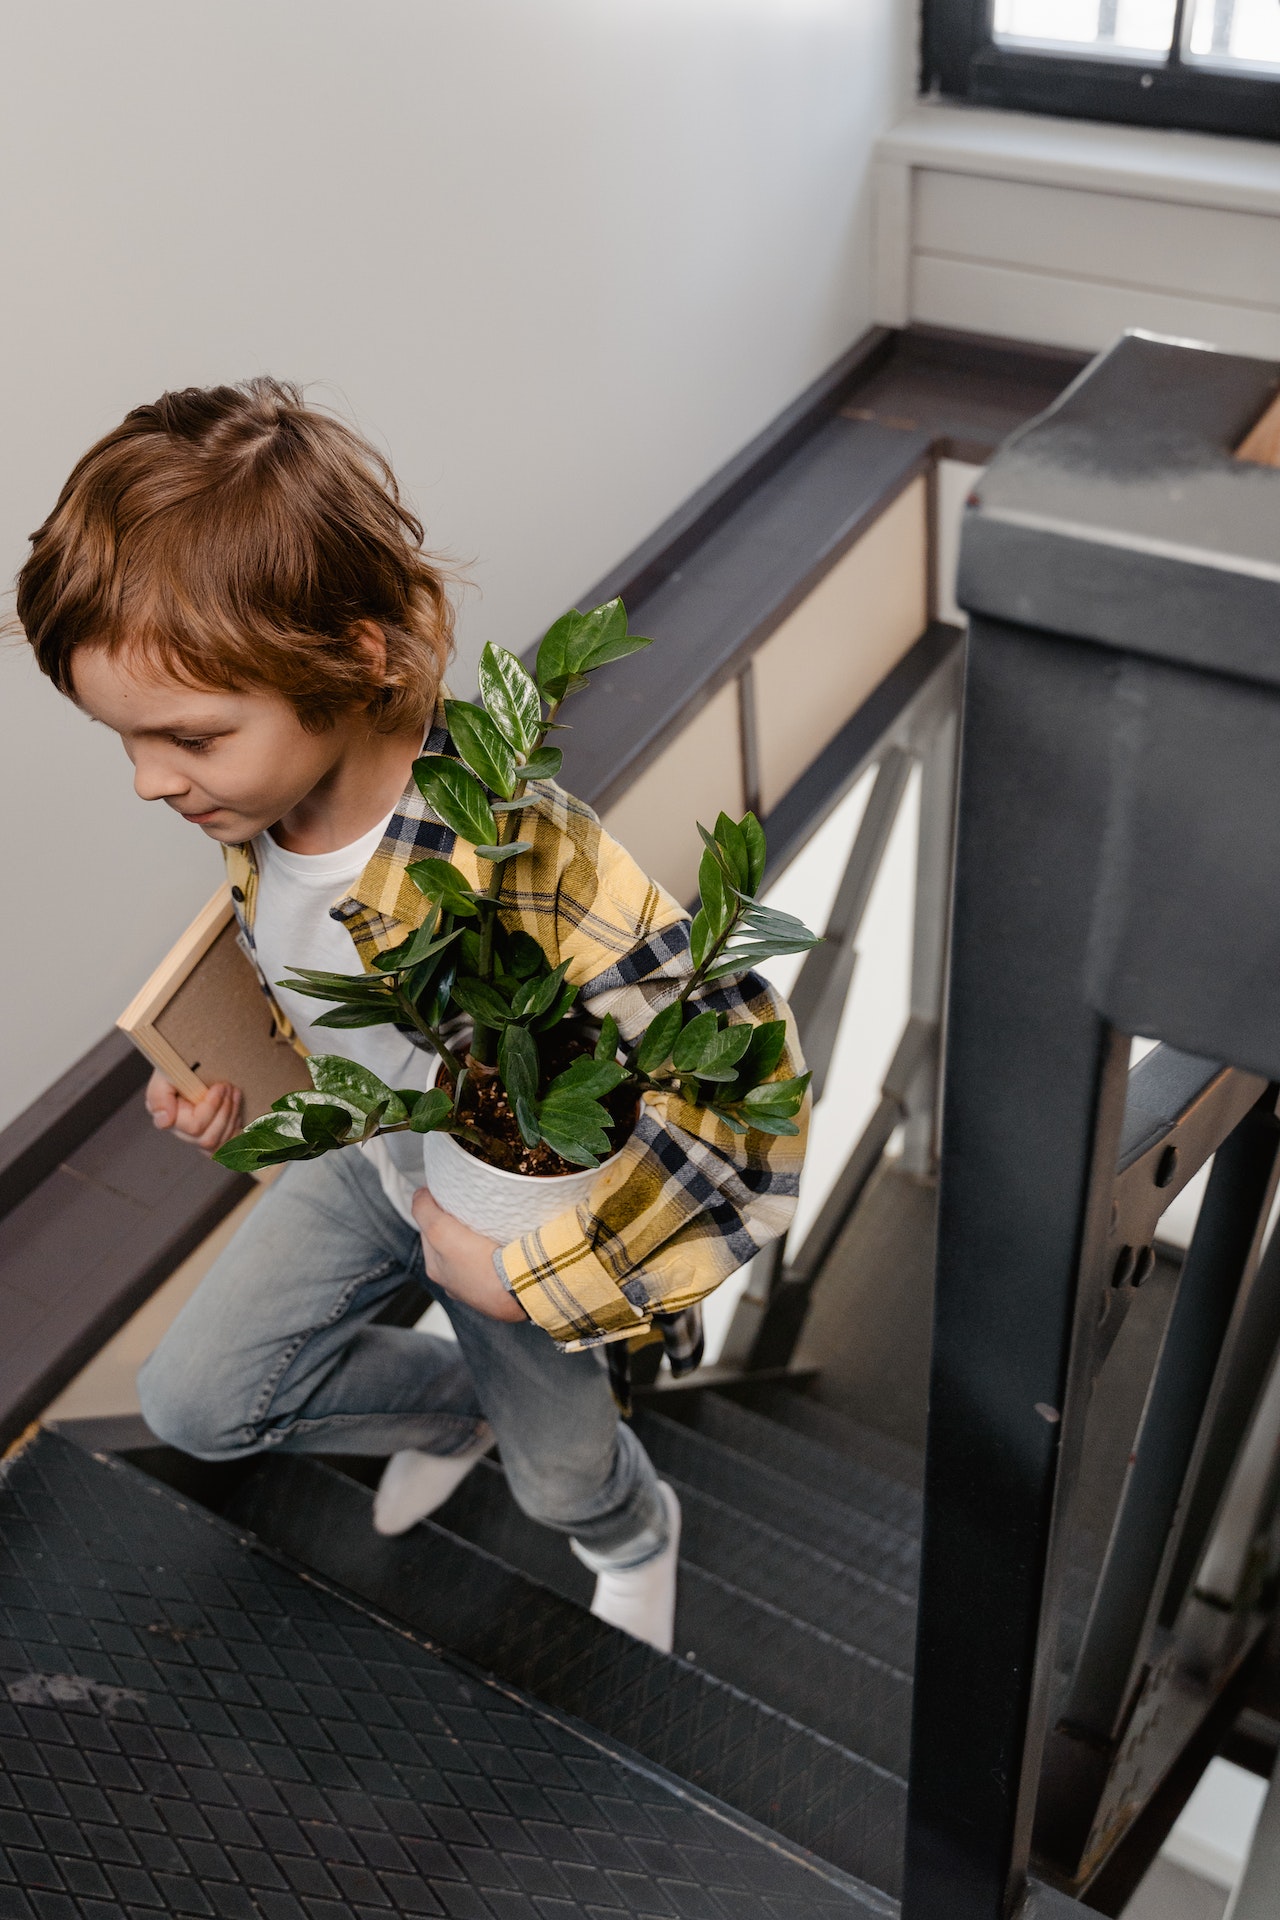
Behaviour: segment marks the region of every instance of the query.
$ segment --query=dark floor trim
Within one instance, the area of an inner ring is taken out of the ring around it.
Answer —
[[[150,1076],[148,1064],[121,1032],[112,1030],[0,1133],[0,1218],[9,1212],[97,1129]]]

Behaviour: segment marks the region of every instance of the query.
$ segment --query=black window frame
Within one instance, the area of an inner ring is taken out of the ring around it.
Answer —
[[[1101,121],[1280,140],[1280,75],[1223,70],[1181,58],[1191,0],[1177,0],[1172,49],[1167,55],[1089,55],[1043,51],[996,45],[993,30],[994,0],[923,0],[922,91],[977,105]]]

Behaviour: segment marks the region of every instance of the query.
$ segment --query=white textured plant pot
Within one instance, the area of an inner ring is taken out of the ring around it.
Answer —
[[[437,1204],[472,1228],[503,1245],[543,1225],[586,1200],[599,1176],[617,1159],[617,1153],[596,1169],[587,1168],[565,1176],[541,1177],[513,1173],[480,1160],[443,1132],[432,1132],[423,1137],[425,1182]]]

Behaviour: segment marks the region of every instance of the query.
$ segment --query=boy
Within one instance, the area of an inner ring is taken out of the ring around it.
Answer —
[[[405,867],[454,844],[409,777],[418,754],[451,750],[436,703],[453,624],[444,582],[385,462],[341,422],[306,407],[296,389],[262,378],[240,386],[172,393],[132,413],[78,462],[19,577],[18,613],[42,670],[90,716],[121,735],[141,798],[162,801],[223,847],[241,931],[282,1029],[307,1049],[336,1050],[312,1019],[322,1008],[275,985],[290,965],[346,972],[402,941],[427,910]],[[650,1094],[618,1169],[580,1209],[503,1248],[443,1212],[421,1185],[421,1143],[409,1133],[287,1167],[213,1267],[138,1377],[143,1413],[162,1439],[212,1461],[272,1448],[391,1455],[375,1504],[375,1526],[399,1533],[434,1511],[496,1438],[513,1494],[530,1515],[563,1532],[597,1578],[593,1612],[664,1650],[672,1644],[680,1506],[614,1408],[599,1348],[695,1302],[789,1224],[804,1140],[736,1135],[702,1109]],[[542,781],[534,848],[511,863],[502,909],[568,966],[586,1007],[634,1036],[689,975],[688,919],[603,833],[592,813]],[[210,1153],[240,1128],[240,1094],[222,1085],[192,1105],[158,1074],[146,1093],[156,1123]],[[338,1048],[395,1085],[428,1086],[435,1060],[398,1028],[344,1031]],[[445,1304],[457,1342],[376,1323],[378,1310],[411,1277]],[[777,1018],[769,992],[752,975],[704,996],[744,1020]],[[799,1070],[792,1048],[778,1075]]]

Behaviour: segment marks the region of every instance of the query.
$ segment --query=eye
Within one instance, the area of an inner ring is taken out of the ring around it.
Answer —
[[[213,743],[214,736],[187,737],[174,735],[172,739],[174,744],[181,750],[197,754],[207,751]]]

